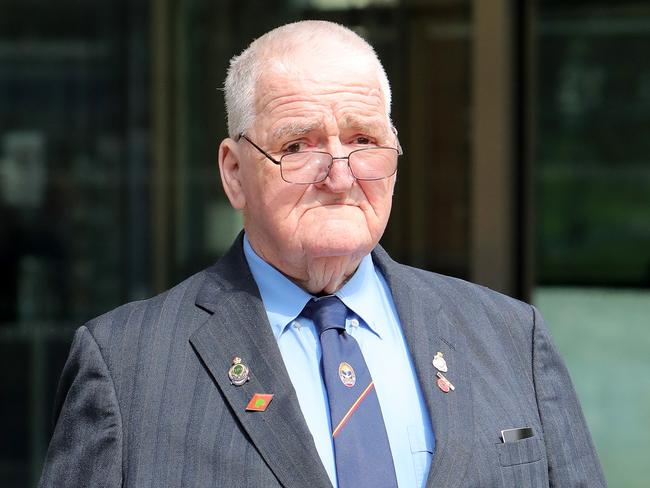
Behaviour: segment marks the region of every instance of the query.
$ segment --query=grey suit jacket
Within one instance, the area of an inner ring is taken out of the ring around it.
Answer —
[[[331,485],[318,455],[272,332],[257,288],[245,260],[240,237],[226,256],[214,265],[155,298],[125,305],[91,321],[77,331],[61,378],[56,402],[57,420],[41,479],[41,487],[326,487]],[[537,311],[530,306],[476,285],[394,263],[380,246],[372,256],[389,283],[434,428],[436,444],[427,487],[600,487],[606,484],[570,378]],[[443,352],[455,390],[444,394],[436,385],[436,371],[430,362],[437,351]],[[237,355],[250,367],[250,381],[242,386],[232,386],[226,373]],[[535,436],[512,443],[501,443],[501,429],[532,426]],[[274,398],[265,412],[249,412],[244,409],[254,393],[274,393]]]

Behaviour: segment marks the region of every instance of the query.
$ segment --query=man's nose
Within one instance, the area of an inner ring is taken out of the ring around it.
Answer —
[[[336,193],[340,193],[348,191],[354,183],[354,177],[349,166],[349,162],[347,157],[348,153],[344,146],[338,138],[332,138],[327,149],[333,156],[333,161],[328,174],[327,178],[323,181],[323,185],[330,191]]]
[[[348,191],[354,183],[355,179],[350,169],[347,157],[337,157],[335,156],[327,177],[323,182],[323,185],[326,186],[329,191],[336,193],[340,193]]]

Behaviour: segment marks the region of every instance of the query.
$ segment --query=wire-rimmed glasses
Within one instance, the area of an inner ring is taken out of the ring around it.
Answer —
[[[352,176],[358,180],[379,180],[387,178],[395,174],[397,167],[398,156],[402,154],[401,148],[375,146],[353,150],[346,156],[336,157],[325,151],[302,151],[284,154],[277,160],[242,133],[239,137],[243,138],[273,163],[280,166],[281,176],[284,181],[294,184],[312,184],[321,182],[326,179],[335,160],[347,160]]]

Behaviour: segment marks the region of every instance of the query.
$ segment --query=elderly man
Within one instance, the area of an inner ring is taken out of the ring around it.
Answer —
[[[327,22],[308,21],[287,25],[265,34],[232,60],[225,87],[230,137],[220,144],[219,163],[223,186],[232,205],[244,213],[244,231],[220,262],[155,298],[123,306],[78,329],[62,378],[57,399],[58,418],[40,486],[145,487],[328,487],[487,487],[606,486],[570,379],[536,309],[478,286],[394,263],[378,243],[388,221],[401,148],[390,118],[390,90],[384,70],[370,46],[350,30]]]

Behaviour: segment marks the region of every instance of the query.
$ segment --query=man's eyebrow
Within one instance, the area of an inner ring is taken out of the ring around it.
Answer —
[[[302,136],[316,130],[324,130],[324,123],[321,121],[292,121],[279,126],[273,130],[272,134],[273,140],[280,141],[288,138]],[[350,129],[370,135],[388,133],[388,127],[383,120],[371,118],[363,118],[353,115],[346,115],[340,122],[341,129]]]
[[[315,130],[323,128],[323,123],[317,121],[305,122],[295,121],[280,126],[273,130],[273,140],[282,140],[288,137],[302,136]]]
[[[341,122],[341,128],[353,129],[366,134],[373,134],[382,133],[387,131],[387,126],[383,120],[362,118],[352,115],[348,115],[343,118]]]

